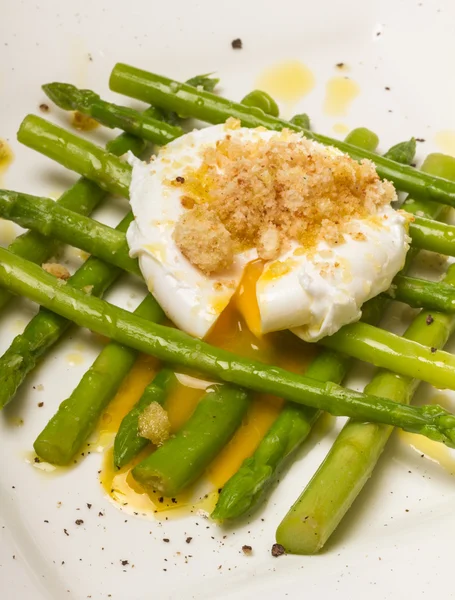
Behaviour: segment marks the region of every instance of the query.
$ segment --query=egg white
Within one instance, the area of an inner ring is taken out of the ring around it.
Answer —
[[[405,218],[388,205],[374,216],[355,221],[366,239],[360,241],[347,233],[343,244],[329,245],[323,240],[309,251],[302,248],[296,242],[277,260],[266,263],[262,274],[258,280],[256,290],[262,333],[290,329],[303,340],[314,341],[334,333],[344,325],[360,319],[362,303],[390,287],[394,275],[402,268],[409,245]],[[133,171],[130,191],[131,205],[135,219],[128,229],[127,236],[131,256],[136,256],[149,289],[153,293],[167,315],[179,328],[197,337],[203,338],[211,329],[239,286],[246,264],[258,257],[254,248],[236,255],[231,269],[220,274],[206,276],[183,256],[173,239],[173,231],[179,218],[186,210],[181,204],[182,188],[168,185],[188,168],[197,169],[202,163],[202,149],[213,145],[226,136],[226,125],[217,125],[186,134],[161,149],[156,159],[148,164],[130,156]],[[284,135],[298,140],[301,135],[254,129],[229,129],[229,135],[248,141]],[[314,151],[338,155],[339,151],[314,142]]]

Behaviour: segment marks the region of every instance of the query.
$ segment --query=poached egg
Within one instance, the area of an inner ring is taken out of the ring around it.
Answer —
[[[255,281],[255,306],[240,306],[247,324],[256,335],[287,329],[306,341],[316,341],[339,330],[342,325],[359,320],[363,303],[387,289],[398,271],[403,267],[409,245],[406,217],[387,204],[364,218],[352,219],[353,233],[343,233],[344,243],[336,244],[321,240],[310,249],[293,239],[277,259],[262,262],[262,271]],[[137,257],[146,283],[167,315],[179,328],[196,337],[203,338],[208,334],[240,286],[248,264],[259,258],[256,247],[237,252],[229,268],[210,275],[204,274],[183,255],[174,239],[174,231],[177,223],[186,210],[183,199],[185,193],[181,186],[173,186],[168,183],[177,179],[188,169],[197,170],[202,164],[202,150],[214,146],[229,134],[241,141],[269,140],[275,136],[284,136],[282,132],[243,128],[230,129],[225,125],[217,125],[188,133],[162,148],[155,159],[147,164],[130,155],[129,160],[133,168],[130,196],[134,219],[126,233],[131,257]],[[343,154],[336,149],[311,141],[313,154],[323,153],[335,157]],[[303,138],[299,134],[292,134],[294,142]]]

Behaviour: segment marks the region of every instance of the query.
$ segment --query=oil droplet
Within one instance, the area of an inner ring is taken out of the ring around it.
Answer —
[[[426,458],[447,470],[451,475],[455,474],[455,458],[449,449],[444,445],[439,442],[433,441],[421,435],[409,433],[404,431],[400,431],[400,436],[403,441],[411,446],[415,451],[421,455],[423,454]]]
[[[82,353],[77,351],[73,352],[66,355],[66,360],[70,366],[76,366],[80,365],[84,363],[85,359]]]
[[[443,130],[436,133],[435,138],[435,142],[439,147],[442,151],[455,157],[455,130]]]
[[[327,82],[326,89],[326,94],[324,104],[324,111],[327,115],[334,116],[342,116],[346,115],[353,100],[359,95],[360,91],[358,84],[348,77],[337,76],[332,78]]]
[[[70,122],[73,127],[78,130],[85,131],[91,131],[95,129],[99,126],[99,123],[90,117],[81,113],[78,111],[74,111],[70,117]]]
[[[9,246],[16,236],[16,230],[12,222],[0,219],[0,245],[5,246]],[[1,184],[1,178],[0,180],[0,186]]]
[[[347,133],[349,131],[349,127],[345,124],[341,123],[337,123],[333,125],[333,131],[338,134],[342,135]]]
[[[2,185],[2,177],[5,172],[11,163],[14,157],[13,153],[10,147],[6,141],[0,138],[0,185]]]
[[[315,84],[315,78],[311,70],[304,64],[297,60],[288,61],[279,63],[267,69],[259,76],[256,86],[261,89],[267,92],[275,99],[283,102],[289,105],[297,102],[312,90]]]

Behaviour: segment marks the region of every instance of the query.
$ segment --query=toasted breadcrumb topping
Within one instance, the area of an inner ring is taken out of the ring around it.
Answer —
[[[367,160],[358,162],[344,154],[338,154],[332,149],[325,149],[297,133],[286,130],[277,133],[267,140],[261,138],[246,140],[231,133],[241,125],[232,118],[225,137],[214,146],[202,148],[202,164],[198,169],[187,169],[178,180],[183,192],[182,205],[186,210],[176,225],[174,238],[178,247],[191,263],[208,275],[226,269],[232,262],[234,254],[253,247],[257,248],[259,258],[272,261],[289,248],[289,241],[294,240],[308,250],[323,239],[329,244],[343,244],[345,232],[355,236],[360,241],[365,235],[353,229],[353,220],[365,218],[396,199],[396,193],[392,183],[380,179],[372,162]]]
[[[67,281],[70,277],[70,273],[66,267],[58,263],[43,263],[42,266],[43,269],[50,274],[58,278]]]
[[[168,415],[165,409],[158,402],[153,402],[140,413],[138,420],[138,431],[141,436],[151,441],[154,445],[159,446],[163,444],[170,436],[170,423]]]

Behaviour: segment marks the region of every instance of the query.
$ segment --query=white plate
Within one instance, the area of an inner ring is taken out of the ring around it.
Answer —
[[[399,599],[406,593],[418,597],[452,597],[455,482],[437,463],[425,459],[395,434],[371,481],[325,551],[317,557],[270,557],[276,525],[326,454],[340,422],[323,437],[314,435],[271,496],[268,505],[250,521],[226,532],[200,517],[161,523],[128,516],[115,509],[102,494],[97,478],[100,456],[94,455],[61,477],[46,476],[27,463],[33,440],[58,405],[71,391],[98,351],[86,334],[73,330],[25,383],[14,403],[1,417],[0,507],[3,521],[0,533],[0,587],[3,600],[112,598],[116,600],[275,597]],[[382,0],[378,1],[286,0],[177,1],[138,0],[134,2],[79,0],[75,2],[3,0],[0,27],[0,135],[9,140],[16,156],[3,185],[26,192],[56,196],[76,177],[15,142],[16,128],[27,113],[36,112],[44,97],[39,85],[56,79],[92,88],[109,98],[108,74],[118,60],[183,79],[198,73],[218,71],[224,94],[238,100],[253,87],[260,72],[278,61],[293,59],[302,60],[316,76],[315,88],[297,107],[310,113],[315,128],[331,135],[335,122],[351,127],[365,125],[380,133],[382,149],[413,135],[428,140],[419,146],[419,156],[436,149],[435,136],[441,130],[455,129],[455,92],[450,62],[455,53],[455,5],[448,0]],[[361,91],[344,117],[329,117],[323,112],[324,87],[342,61],[351,68],[346,74],[358,83]],[[36,308],[22,300],[0,314],[0,352],[5,349]],[[136,298],[130,299],[131,285],[125,284],[107,297],[132,309],[139,299],[140,287],[135,287]],[[96,214],[108,223],[117,223],[126,206],[119,199]],[[66,356],[83,343],[83,363],[70,367]],[[244,49],[232,50],[230,41],[240,36]],[[67,124],[66,118],[53,108],[48,116]],[[242,544],[253,545],[253,555],[247,558],[241,551]],[[420,391],[429,401],[436,392],[425,385]],[[99,128],[92,137],[104,142],[107,133]],[[0,225],[1,242],[7,243],[8,229]],[[350,383],[360,387],[361,379],[353,377]],[[189,547],[185,542],[186,536],[194,537]]]

